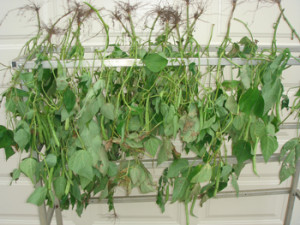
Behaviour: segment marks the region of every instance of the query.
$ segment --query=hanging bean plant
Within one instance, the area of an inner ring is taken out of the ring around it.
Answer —
[[[232,0],[232,9],[227,26],[227,32],[215,56],[219,59],[219,64],[202,67],[188,59],[210,57],[209,44],[201,47],[193,35],[195,28],[206,8],[205,4],[192,5],[192,1],[184,0],[185,12],[169,6],[157,6],[150,12],[149,17],[153,17],[152,24],[148,24],[149,38],[138,37],[133,17],[140,4],[118,3],[115,11],[110,12],[114,22],[122,27],[129,47],[125,52],[120,41],[111,41],[109,27],[102,16],[103,13],[88,3],[69,3],[68,11],[49,26],[42,25],[39,6],[33,4],[27,8],[37,13],[38,33],[26,43],[21,52],[26,62],[12,73],[11,85],[3,94],[9,123],[7,127],[0,126],[0,147],[4,149],[7,160],[16,153],[24,156],[12,174],[12,180],[17,180],[22,173],[35,184],[42,182],[42,186],[36,188],[26,201],[40,206],[45,202],[52,208],[57,197],[63,210],[75,207],[80,216],[93,196],[108,200],[109,210],[114,210],[114,194],[118,187],[124,188],[128,194],[136,187],[141,193],[157,192],[157,203],[163,213],[167,202],[183,202],[186,207],[188,224],[189,206],[192,214],[195,203],[200,199],[200,204],[215,196],[231,183],[238,193],[238,178],[247,160],[252,160],[253,171],[256,175],[256,154],[260,148],[266,163],[278,148],[277,134],[282,124],[292,115],[299,119],[300,89],[291,103],[282,84],[282,74],[292,56],[289,49],[277,49],[276,36],[278,25],[282,19],[289,25],[294,36],[300,38],[290,24],[281,7],[280,2],[274,1],[279,6],[278,17],[274,27],[274,36],[270,48],[259,52],[257,43],[246,24],[236,18],[250,34],[234,43],[230,37],[230,28],[237,2]],[[102,61],[102,66],[84,66],[86,55],[81,36],[83,27],[92,18],[97,18],[103,29],[100,31],[106,35],[105,46],[93,52],[93,62]],[[294,137],[281,148],[282,166],[279,174],[281,183],[294,173],[300,147],[299,137]],[[171,159],[171,164],[164,169],[158,181],[154,180],[148,169],[143,164],[143,159],[151,159],[159,165]],[[105,67],[105,59],[134,59],[133,66]],[[223,58],[231,63],[229,75],[222,63]],[[226,160],[229,155],[236,156],[237,163],[233,165]],[[179,148],[174,146],[174,139],[180,140],[183,145]],[[33,70],[25,68],[28,61],[34,62]],[[244,64],[236,64],[232,58],[240,58]],[[67,62],[74,62],[72,69],[67,66]],[[281,118],[286,110],[288,117]],[[162,27],[158,34],[156,27]],[[186,156],[193,157],[189,161]]]

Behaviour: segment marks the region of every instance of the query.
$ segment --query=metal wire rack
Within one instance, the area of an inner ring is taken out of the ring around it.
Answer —
[[[300,190],[297,189],[300,171],[300,159],[299,159],[296,166],[296,171],[292,179],[291,186],[287,188],[259,189],[253,190],[244,190],[239,192],[239,197],[247,197],[273,195],[289,195],[287,208],[284,221],[284,225],[290,225],[293,211],[294,203],[296,198],[300,199]],[[54,60],[44,61],[42,63],[43,68],[56,68],[60,62],[65,68],[86,67],[98,68],[105,67],[120,67],[145,66],[140,59],[126,59],[115,59],[93,60],[74,61],[70,60],[58,62]],[[168,66],[172,66],[187,65],[194,62],[197,66],[207,66],[220,65],[224,66],[237,65],[243,65],[247,64],[251,65],[255,65],[261,62],[261,60],[249,60],[238,58],[221,58],[168,58]],[[56,221],[56,225],[62,225],[63,221],[62,214],[57,200],[54,207],[47,210],[45,204],[44,204],[38,208],[39,216],[41,225],[50,225],[55,211]],[[148,195],[144,196],[122,196],[113,198],[115,203],[121,203],[154,202],[157,197],[154,195]],[[24,57],[21,57],[12,61],[12,68],[33,69],[37,66],[35,61],[26,61]],[[215,198],[229,198],[236,197],[236,193],[233,191],[224,191],[217,194]],[[150,168],[157,166],[155,160],[144,160],[143,163],[146,167]],[[287,64],[293,66],[300,66],[300,58],[291,58]],[[298,125],[293,123],[292,123],[282,125],[281,129],[299,129]],[[99,204],[106,203],[106,200],[99,200],[99,198],[90,198],[90,204]],[[300,52],[300,46],[280,46],[282,49],[287,47],[293,52]],[[85,48],[87,52],[93,52],[102,48],[98,46],[93,46]],[[273,154],[268,162],[279,162],[279,154]],[[233,164],[237,162],[235,156],[228,156],[228,163]],[[257,155],[257,163],[263,163],[264,159],[262,155]],[[172,161],[167,161],[158,166],[159,167],[165,167],[170,165]],[[217,47],[213,47],[212,52],[217,51]],[[188,161],[195,161],[195,158],[189,158]],[[197,159],[196,162],[201,164],[201,160]],[[261,46],[260,49],[263,49],[267,46]],[[250,160],[245,162],[246,163],[252,162]]]

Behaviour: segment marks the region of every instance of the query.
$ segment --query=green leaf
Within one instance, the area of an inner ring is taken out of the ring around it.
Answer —
[[[257,120],[251,124],[250,129],[250,133],[252,140],[255,140],[257,136],[258,137],[261,138],[267,134],[266,131],[266,127],[262,120]]]
[[[74,106],[76,102],[76,97],[72,90],[69,87],[64,93],[63,98],[63,102],[65,106],[67,111],[70,112],[71,112],[74,107]]]
[[[235,96],[230,96],[227,100],[225,104],[225,107],[233,114],[237,114],[238,110],[238,105],[234,97]]]
[[[20,164],[20,168],[21,172],[22,172],[28,177],[31,179],[32,183],[35,183],[35,176],[37,165],[38,164],[36,160],[32,158],[26,158],[28,159],[24,159]]]
[[[244,45],[243,52],[245,54],[255,55],[256,49],[257,51],[257,46],[255,42],[250,40],[247,36],[246,36],[242,38],[239,43],[242,45]]]
[[[92,155],[93,159],[93,165],[95,166],[100,159],[100,149],[102,146],[102,139],[100,133],[100,128],[98,124],[93,120],[92,120],[80,130],[80,136],[88,152]]]
[[[110,120],[114,120],[115,116],[114,114],[115,108],[113,104],[109,103],[104,103],[106,104],[102,105],[101,110],[101,114],[103,114],[103,116]]]
[[[58,199],[61,199],[62,197],[65,193],[66,185],[67,185],[67,181],[65,177],[63,176],[62,176],[58,177],[58,178],[54,180],[53,185],[55,193]]]
[[[59,77],[57,78],[56,79],[56,86],[58,91],[62,91],[66,89],[68,86],[67,78],[65,77]]]
[[[157,159],[157,165],[159,165],[165,161],[167,161],[168,160],[170,155],[171,155],[172,149],[173,147],[171,141],[169,139],[165,139],[164,138],[163,143],[158,154]]]
[[[137,165],[135,166],[130,168],[129,173],[129,175],[133,184],[136,185],[137,185],[143,182],[145,179],[146,178],[144,170],[139,166]]]
[[[212,168],[208,162],[207,164],[203,165],[198,165],[194,170],[198,171],[197,172],[191,179],[191,183],[197,183],[206,182],[210,180],[212,175]]]
[[[134,116],[129,120],[128,129],[130,131],[137,131],[141,128],[141,124],[140,120],[138,116]]]
[[[282,85],[279,78],[274,81],[275,82],[270,82],[264,85],[262,89],[262,96],[264,100],[265,105],[264,106],[264,113],[262,114],[266,114],[275,104],[279,99],[282,93]]]
[[[242,84],[245,89],[249,89],[251,84],[251,70],[249,65],[243,65],[241,69],[240,70],[240,75]]]
[[[175,111],[175,107],[173,105],[169,106],[165,104],[162,104],[161,109],[161,111],[164,117],[163,123],[164,127],[164,132],[165,136],[171,136],[175,134],[176,137],[176,135],[179,127],[178,126],[178,118]]]
[[[147,152],[153,157],[155,157],[156,154],[162,142],[160,139],[153,137],[152,137],[149,139],[145,142],[144,141],[144,146]]]
[[[19,169],[14,169],[12,174],[12,178],[13,182],[14,180],[18,180],[20,176],[21,172]]]
[[[279,160],[282,161],[287,152],[287,151],[294,150],[296,146],[300,143],[300,139],[298,138],[294,138],[292,139],[291,139],[285,143],[282,147]]]
[[[19,129],[15,132],[14,137],[15,142],[17,143],[20,149],[24,149],[25,147],[29,142],[31,137],[30,133],[26,130],[22,128],[20,129]]]
[[[295,96],[300,97],[300,87],[299,89],[295,95]]]
[[[72,196],[74,196],[76,200],[80,201],[81,203],[81,194],[79,186],[77,182],[75,181],[77,180],[73,180],[73,185],[71,187],[71,192]]]
[[[286,157],[283,162],[279,173],[280,183],[281,183],[287,179],[288,178],[295,173],[296,169],[295,162],[295,151],[290,151],[288,155]]]
[[[289,99],[287,95],[282,95],[281,107],[282,111],[285,107],[288,111],[289,109]]]
[[[79,176],[80,180],[80,184],[82,189],[85,189],[91,182],[91,180],[85,177],[81,176]]]
[[[6,160],[7,160],[12,156],[16,153],[15,152],[12,148],[12,147],[9,146],[4,148],[5,152]]]
[[[47,165],[50,169],[51,168],[55,166],[57,162],[57,158],[56,155],[52,154],[48,154],[45,160],[46,160]]]
[[[260,91],[256,88],[254,89],[248,89],[241,97],[239,102],[240,110],[248,115],[253,114],[259,117],[260,117],[263,115],[264,109],[264,100],[260,93]]]
[[[41,206],[44,202],[46,198],[47,192],[47,188],[45,187],[39,187],[37,188],[36,188],[32,194],[31,194],[27,200],[27,203],[31,203],[37,205],[37,206]]]
[[[92,180],[93,178],[93,174],[92,167],[93,159],[91,155],[88,151],[82,150],[78,150],[80,151],[77,151],[70,157],[69,162],[69,168],[74,172],[88,179]]]
[[[143,61],[148,69],[153,72],[158,72],[162,70],[167,66],[168,62],[168,60],[164,57],[159,54],[155,53],[150,53],[152,54],[147,54],[143,59]]]
[[[130,147],[133,148],[143,148],[143,145],[141,141],[138,141],[130,139],[126,139],[125,143]]]
[[[235,116],[233,120],[233,126],[235,129],[239,131],[244,127],[245,123],[245,119],[243,115],[245,114],[243,114],[241,115]]]
[[[141,193],[145,194],[148,193],[156,191],[155,186],[148,181],[145,182],[144,182],[140,185],[140,189]]]
[[[243,140],[238,140],[237,142],[233,144],[233,147],[232,154],[236,156],[238,163],[238,164],[242,164],[245,161],[252,158],[251,151],[251,147],[250,143]]]
[[[188,187],[188,182],[186,177],[179,177],[175,179],[173,192],[172,197],[172,203],[178,200],[180,200],[184,197],[186,190]]]
[[[189,163],[187,159],[177,159],[173,161],[170,166],[168,172],[168,176],[169,178],[173,177],[177,177],[181,171],[189,167]]]
[[[106,175],[108,171],[109,167],[109,160],[107,154],[107,153],[104,148],[105,147],[101,147],[100,150],[100,161],[101,159],[100,172],[104,175]]]
[[[278,143],[275,137],[264,135],[261,139],[261,149],[265,162],[269,162],[268,161],[272,154],[276,151],[278,147]]]
[[[203,129],[209,128],[214,124],[216,120],[216,116],[215,115],[209,119],[208,120],[204,122],[203,127],[200,128]]]
[[[34,85],[34,79],[33,79],[34,77],[32,72],[25,72],[27,73],[22,73],[20,74],[20,78],[24,83],[27,87],[33,87]]]
[[[232,171],[233,168],[229,165],[226,165],[222,167],[221,177],[225,180],[229,178],[228,177]]]
[[[238,87],[240,83],[239,81],[235,80],[226,80],[222,82],[222,86],[223,86],[225,90],[230,90],[238,88]]]
[[[6,157],[6,160],[8,160],[11,156],[15,154],[11,146],[14,145],[15,145],[14,136],[13,132],[5,127],[0,125],[0,148],[4,148]]]
[[[176,177],[178,176],[180,172],[189,166],[188,160],[186,159],[176,159],[178,160],[174,160],[171,164],[168,171],[168,176],[169,178]]]
[[[118,173],[118,167],[116,163],[109,161],[109,165],[108,169],[107,174],[109,177],[115,177]]]

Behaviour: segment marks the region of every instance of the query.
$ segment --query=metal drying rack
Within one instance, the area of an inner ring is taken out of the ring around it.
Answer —
[[[300,172],[300,158],[296,165],[296,171],[292,178],[291,185],[289,188],[256,189],[254,190],[243,190],[239,192],[239,197],[247,197],[273,195],[289,195],[284,221],[284,225],[290,225],[296,196],[300,201],[300,190],[297,189]],[[260,60],[249,60],[238,58],[227,59],[227,58],[175,58],[168,58],[168,66],[172,66],[187,65],[194,62],[197,66],[214,66],[219,65],[226,66],[243,65],[247,64],[252,65],[256,65],[262,61]],[[79,61],[81,62],[71,60],[61,61],[59,62],[63,65],[67,68],[86,67],[96,68],[107,67],[128,67],[135,66],[140,67],[144,65],[140,59],[134,59],[125,58],[121,59],[88,60]],[[56,221],[56,225],[63,225],[62,213],[59,204],[57,198],[54,207],[46,209],[45,203],[37,208],[41,225],[50,225],[55,211]],[[156,202],[156,195],[139,196],[118,196],[114,197],[114,203]],[[12,68],[32,69],[36,68],[36,61],[26,61],[25,58],[20,57],[12,61]],[[148,168],[152,168],[156,166],[160,168],[169,166],[173,161],[167,161],[158,166],[156,160],[142,160],[143,164]],[[236,191],[222,191],[216,195],[216,198],[229,198],[236,197]],[[48,61],[43,61],[42,64],[43,68],[57,68],[58,62],[53,60]],[[294,123],[289,123],[281,125],[281,129],[299,129],[298,125]],[[300,66],[300,58],[291,58],[286,65],[296,66]],[[300,52],[300,46],[280,46],[281,49],[288,48],[293,52]],[[90,204],[100,204],[108,202],[105,199],[100,201],[99,198],[90,198]],[[273,154],[270,158],[268,162],[279,162],[279,154]],[[227,159],[229,164],[237,163],[236,157],[230,155]],[[93,52],[100,48],[97,46],[90,47],[85,47],[86,52]],[[264,159],[262,155],[257,155],[256,157],[257,163],[263,163]],[[189,161],[195,161],[201,164],[202,160],[193,158],[188,158]],[[210,52],[213,52],[217,51],[217,46],[213,46]],[[260,46],[260,50],[265,48],[268,46]],[[247,164],[251,162],[250,160],[244,162]],[[42,185],[41,182],[36,185]]]

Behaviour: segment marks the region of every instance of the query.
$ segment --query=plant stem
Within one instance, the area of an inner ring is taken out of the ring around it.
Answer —
[[[292,35],[295,35],[299,42],[300,42],[300,37],[299,35],[291,24],[287,18],[284,13],[284,9],[283,9],[281,4],[279,0],[278,3],[279,4],[277,4],[281,13],[281,16],[282,14],[284,20],[287,24],[291,30],[292,31]]]

